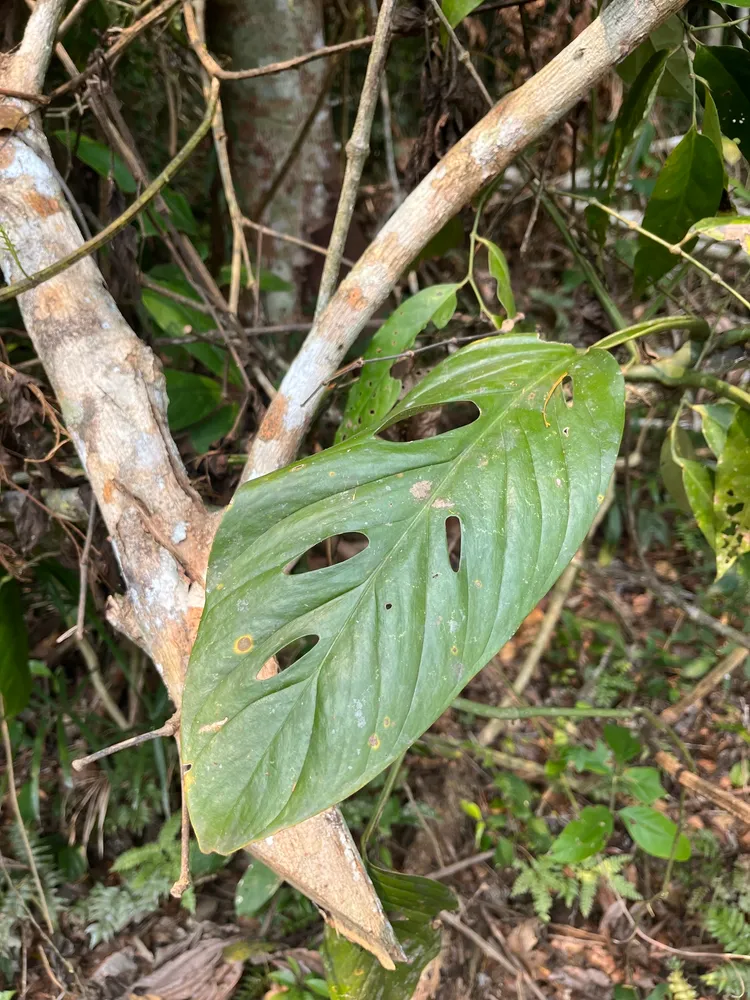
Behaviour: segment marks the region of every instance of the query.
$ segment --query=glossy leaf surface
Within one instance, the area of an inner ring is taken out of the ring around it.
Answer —
[[[480,412],[475,422],[423,440],[391,443],[368,432],[240,488],[223,518],[211,553],[206,604],[188,672],[181,712],[190,814],[202,849],[228,853],[249,842],[295,824],[345,798],[374,777],[425,731],[515,630],[573,557],[606,493],[619,444],[623,419],[623,383],[616,361],[604,351],[579,352],[569,345],[543,342],[527,335],[480,340],[444,360],[391,413],[380,428],[441,404],[470,400]],[[370,545],[344,562],[302,574],[284,572],[312,546],[345,531],[365,534]],[[299,659],[271,679],[255,679],[268,658],[306,636],[319,639]],[[462,530],[460,566],[452,569],[446,541],[446,519],[459,518]],[[565,376],[572,380],[572,406],[565,400]]]
[[[698,44],[696,48],[694,67],[695,74],[707,81],[717,108],[723,134],[737,143],[746,160],[750,159],[750,52],[743,48],[729,45],[709,47]]]
[[[691,128],[667,159],[659,175],[644,216],[643,228],[671,244],[676,244],[683,238],[694,223],[703,218],[714,214],[719,205],[723,189],[723,164],[711,139]],[[635,262],[635,292],[639,295],[650,282],[657,280],[673,268],[678,259],[670,250],[641,234]]]
[[[427,964],[441,952],[441,928],[435,921],[441,910],[454,910],[459,904],[450,889],[436,881],[419,876],[410,876],[370,866],[370,875],[386,912],[392,920],[395,933],[409,960],[409,964],[399,963],[393,971],[385,970],[373,955],[339,935],[330,926],[326,925],[323,953],[330,992],[332,1000],[401,1000],[412,995]]]
[[[350,390],[343,418],[336,436],[337,443],[378,423],[390,410],[397,401],[402,388],[402,380],[392,376],[391,371],[395,363],[392,357],[412,348],[417,337],[432,321],[438,329],[444,327],[455,311],[457,284],[445,284],[430,287],[419,292],[398,307],[373,337],[363,357],[369,363],[364,365],[359,378]],[[392,359],[380,362],[376,360],[382,356]]]

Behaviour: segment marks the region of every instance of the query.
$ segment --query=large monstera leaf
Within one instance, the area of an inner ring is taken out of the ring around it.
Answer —
[[[506,336],[476,342],[441,362],[379,425],[328,450],[241,487],[223,519],[211,552],[206,605],[188,670],[182,710],[182,738],[190,814],[202,850],[224,853],[302,821],[345,798],[373,778],[424,732],[506,640],[554,582],[581,543],[607,488],[619,446],[624,412],[624,387],[616,362],[605,351],[580,352],[567,344],[545,343],[531,336]],[[397,442],[377,436],[384,428],[437,405],[471,400],[480,412],[475,422],[423,440]],[[369,546],[344,562],[301,574],[289,570],[311,546],[349,531],[365,534]],[[274,677],[256,679],[270,656],[304,638],[308,651]],[[460,566],[453,570],[446,543],[446,520],[461,520]]]

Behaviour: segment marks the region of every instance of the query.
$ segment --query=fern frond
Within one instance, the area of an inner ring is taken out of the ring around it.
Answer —
[[[750,965],[730,961],[701,976],[701,981],[720,994],[726,994],[733,998],[747,996],[750,991]]]
[[[711,906],[708,911],[704,923],[706,930],[721,943],[725,951],[738,954],[750,954],[750,924],[740,909],[730,906]]]

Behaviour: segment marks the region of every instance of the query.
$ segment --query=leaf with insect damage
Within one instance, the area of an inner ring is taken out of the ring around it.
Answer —
[[[182,711],[182,739],[190,813],[202,850],[224,853],[302,821],[355,792],[387,766],[439,716],[473,675],[492,657],[551,586],[579,547],[607,490],[619,444],[624,414],[623,380],[616,363],[605,351],[582,353],[570,345],[511,335],[478,341],[442,361],[377,427],[240,488],[217,533],[210,558],[206,605],[188,669]],[[388,427],[431,409],[458,403],[471,408],[475,421],[423,440],[391,441],[379,436]],[[345,561],[299,573],[290,571],[309,549],[344,533],[356,533],[367,544]],[[265,661],[293,646],[300,656],[274,677],[258,679]]]

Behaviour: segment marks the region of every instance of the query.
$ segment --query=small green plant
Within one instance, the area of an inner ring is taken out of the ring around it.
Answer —
[[[599,887],[603,884],[626,899],[638,900],[642,897],[633,885],[622,873],[622,869],[633,860],[631,855],[624,855],[604,857],[598,855],[588,858],[576,865],[563,864],[548,854],[528,862],[519,860],[513,864],[520,871],[512,889],[512,896],[519,896],[529,892],[532,898],[536,915],[545,922],[549,921],[554,897],[559,896],[568,908],[577,900],[580,912],[585,917],[590,916]]]
[[[552,840],[552,836],[544,819],[535,815],[534,806],[540,795],[526,782],[515,775],[505,772],[495,774],[494,783],[500,794],[490,800],[484,810],[475,802],[462,799],[461,806],[465,814],[475,822],[475,845],[478,850],[495,849],[494,863],[499,866],[511,865],[516,854],[516,845],[521,844],[531,852],[542,852],[548,849]]]
[[[720,875],[714,880],[711,905],[705,910],[705,892],[699,897],[694,895],[690,901],[691,908],[698,912],[706,911],[703,924],[706,931],[721,944],[727,954],[750,956],[750,882],[746,865],[738,862],[731,872]],[[733,996],[746,995],[750,989],[750,962],[729,960],[701,977],[702,981],[718,993]]]

